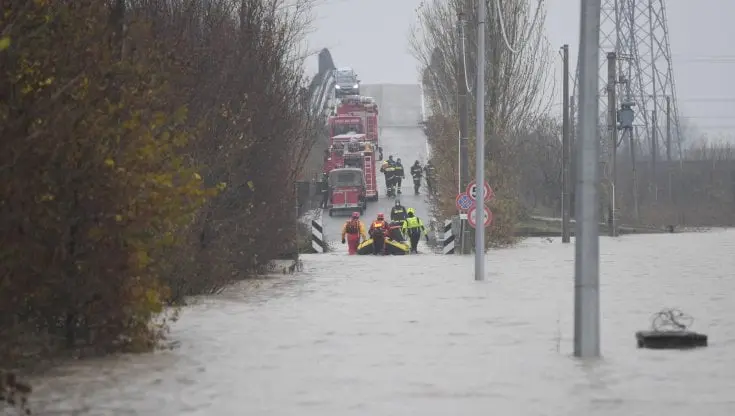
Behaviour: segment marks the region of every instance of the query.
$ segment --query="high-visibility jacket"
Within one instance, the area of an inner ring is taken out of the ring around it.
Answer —
[[[403,223],[402,229],[404,233],[410,232],[414,230],[418,230],[426,236],[426,230],[420,218],[413,216],[409,216]]]
[[[347,234],[360,234],[366,241],[367,235],[364,224],[359,220],[350,219],[343,226],[341,236],[343,240]]]

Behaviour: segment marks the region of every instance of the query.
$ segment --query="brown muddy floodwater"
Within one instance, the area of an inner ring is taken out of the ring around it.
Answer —
[[[631,236],[601,240],[603,360],[583,363],[571,357],[573,329],[573,246],[534,238],[515,248],[489,253],[487,282],[474,282],[472,259],[428,254],[400,258],[348,257],[342,253],[306,256],[304,274],[248,282],[186,309],[171,335],[181,346],[174,351],[87,361],[61,368],[36,382],[35,413],[42,415],[212,415],[304,416],[453,415],[563,416],[609,415],[730,416],[735,414],[735,232],[729,230],[695,234]],[[665,307],[678,307],[696,318],[693,329],[710,334],[710,347],[691,351],[652,351],[636,349],[634,331],[648,328],[651,314]]]

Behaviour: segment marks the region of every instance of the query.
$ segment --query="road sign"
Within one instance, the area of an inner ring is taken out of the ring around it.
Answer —
[[[465,193],[462,193],[457,195],[456,202],[456,206],[458,210],[462,211],[466,211],[473,207],[475,204],[474,200],[470,196]]]
[[[466,193],[471,197],[474,202],[477,196],[478,191],[477,186],[475,181],[472,181],[467,188]],[[484,184],[484,201],[487,202],[491,201],[494,197],[494,192],[490,186],[486,181]]]
[[[470,209],[468,213],[468,221],[470,225],[474,228],[476,228],[477,220],[476,222],[477,212],[477,207],[475,206]],[[488,207],[483,206],[484,210],[484,227],[488,227],[492,222],[492,213]]]

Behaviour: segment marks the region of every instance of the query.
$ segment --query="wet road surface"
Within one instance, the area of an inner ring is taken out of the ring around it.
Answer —
[[[735,278],[735,231],[694,234],[641,235],[601,240],[603,360],[584,363],[571,358],[573,329],[573,245],[533,238],[515,248],[491,252],[487,259],[488,282],[473,281],[473,258],[429,254],[397,257],[346,256],[344,252],[304,256],[304,274],[260,279],[236,285],[220,296],[204,298],[186,309],[170,335],[180,346],[172,351],[89,360],[65,366],[34,382],[35,414],[101,416],[148,415],[361,416],[414,415],[613,416],[690,415],[727,416],[735,415]],[[711,346],[705,349],[682,352],[636,350],[634,332],[648,327],[650,315],[665,307],[679,307],[696,318],[694,329],[710,334]],[[398,125],[420,115],[420,103],[414,102],[408,87],[374,87],[365,90],[381,102],[381,117]],[[409,161],[426,151],[419,129],[409,127],[383,127],[385,151]],[[382,198],[368,213],[388,212],[392,201]],[[423,199],[404,197],[404,202],[424,215]],[[332,229],[343,221],[326,219]]]
[[[573,329],[572,304],[573,246],[534,238],[516,248],[492,252],[488,259],[488,282],[473,281],[472,258],[432,255],[379,258],[333,254],[306,256],[303,275],[247,282],[187,309],[170,336],[182,345],[174,351],[85,362],[65,368],[36,383],[38,414],[116,415],[443,415],[620,415],[731,416],[735,410],[735,304],[732,299],[735,231],[694,234],[644,235],[602,240],[602,331],[604,360],[586,363],[571,358]],[[652,351],[635,349],[634,331],[648,328],[650,314],[664,307],[679,307],[696,318],[694,329],[710,334],[711,347],[694,351]]]

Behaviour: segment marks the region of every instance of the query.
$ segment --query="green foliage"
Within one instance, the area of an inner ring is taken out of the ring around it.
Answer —
[[[12,359],[86,344],[100,352],[123,347],[138,350],[151,347],[165,326],[151,324],[169,302],[187,295],[215,290],[271,258],[294,233],[292,184],[311,145],[305,138],[312,122],[298,95],[302,84],[299,62],[289,55],[297,29],[280,20],[274,25],[267,0],[245,0],[239,7],[248,8],[248,20],[230,19],[222,3],[207,12],[183,5],[167,15],[143,1],[133,10],[125,10],[125,2],[74,1],[64,2],[10,0],[4,2],[0,25],[0,174],[0,261],[0,357]],[[201,17],[206,30],[190,24]]]

